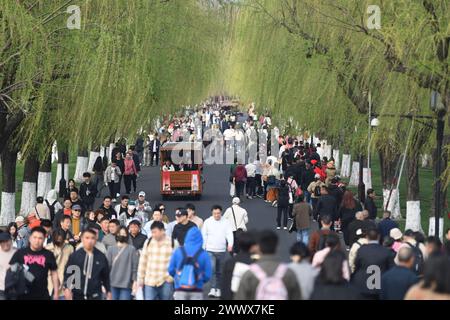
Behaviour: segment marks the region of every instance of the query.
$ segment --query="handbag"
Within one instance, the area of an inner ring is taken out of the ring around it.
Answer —
[[[296,219],[295,215],[292,219],[291,224],[288,229],[289,234],[290,233],[298,231],[297,230],[296,223]]]

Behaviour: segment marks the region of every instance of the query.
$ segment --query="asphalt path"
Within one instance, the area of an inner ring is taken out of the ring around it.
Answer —
[[[160,171],[159,167],[143,167],[137,182],[137,192],[142,190],[146,192],[146,198],[152,206],[160,202],[165,204],[166,212],[171,220],[175,218],[174,213],[176,208],[185,206],[189,202],[193,203],[196,207],[197,215],[204,219],[210,217],[211,213],[211,207],[216,204],[221,205],[225,211],[231,204],[231,199],[229,195],[229,165],[204,165],[204,174],[205,182],[203,186],[203,194],[201,199],[197,200],[186,198],[174,198],[169,200],[163,201],[160,192]],[[276,230],[276,219],[277,209],[266,203],[262,199],[256,198],[254,199],[243,199],[241,206],[247,210],[249,215],[249,222],[247,226],[249,230],[263,230],[267,229],[274,230],[279,236],[279,244],[277,254],[282,261],[289,262],[289,248],[296,241],[295,233],[291,234],[284,230]],[[131,193],[131,199],[137,199],[137,193]],[[102,195],[106,195],[106,188],[103,188]],[[100,205],[100,198],[97,204]],[[123,184],[121,190],[124,191]]]

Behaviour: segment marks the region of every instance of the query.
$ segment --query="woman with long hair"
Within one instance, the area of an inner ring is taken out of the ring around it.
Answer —
[[[8,226],[6,232],[10,235],[12,243],[14,248],[18,248],[18,238],[17,240],[18,234],[18,228],[16,223],[15,222],[11,222]]]
[[[316,281],[313,292],[311,296],[311,300],[355,300],[359,298],[359,295],[356,289],[345,279],[342,267],[346,260],[345,254],[339,250],[334,250],[329,253],[321,265],[321,269]]]
[[[343,231],[344,239],[346,245],[349,245],[349,232],[348,227],[351,222],[355,219],[355,215],[357,211],[362,211],[362,207],[360,203],[356,201],[353,194],[350,190],[346,190],[344,193],[342,202],[341,202],[338,214],[341,226],[341,230]]]

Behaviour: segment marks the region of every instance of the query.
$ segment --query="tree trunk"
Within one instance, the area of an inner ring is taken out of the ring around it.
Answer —
[[[0,221],[0,225],[7,225],[15,220],[16,211],[15,210],[15,203],[16,181],[15,176],[16,172],[17,152],[16,150],[11,150],[10,146],[6,146],[3,150],[1,155],[2,171],[2,195],[1,202]]]
[[[52,180],[51,164],[52,156],[50,152],[49,154],[41,164],[39,168],[38,177],[37,197],[38,196],[40,196],[45,197],[52,188],[51,184]]]
[[[37,187],[39,164],[34,155],[30,155],[25,161],[22,188],[21,203],[20,214],[24,216],[28,215],[36,205]]]
[[[69,177],[68,154],[67,150],[66,152],[58,150],[58,158],[57,171],[55,183],[55,188],[54,188],[58,193],[60,190],[60,181],[63,177],[65,181],[65,185],[67,188]],[[62,167],[64,167],[64,171],[62,175]]]
[[[406,167],[407,171],[407,191],[406,214],[406,222],[405,229],[410,229],[414,231],[418,231],[423,232],[423,229],[421,223],[420,191],[419,184],[419,150],[411,150],[412,153],[409,154],[407,158],[407,163]]]
[[[83,173],[87,171],[88,167],[88,153],[87,149],[79,149],[77,159],[76,167],[74,176],[74,180],[80,184],[83,180]]]
[[[400,205],[400,200],[399,190],[396,189],[397,178],[396,175],[396,170],[400,157],[397,155],[392,158],[387,155],[382,151],[380,151],[379,154],[381,174],[383,190],[383,210],[391,211],[392,216],[395,220],[401,218]]]

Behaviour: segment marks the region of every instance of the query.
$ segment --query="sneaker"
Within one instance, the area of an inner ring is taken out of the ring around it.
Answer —
[[[282,228],[280,227],[275,228],[278,230],[279,230]]]
[[[253,197],[252,196],[248,196],[248,199],[253,199]]]
[[[282,228],[285,230],[288,230],[288,228],[286,227]]]
[[[268,200],[264,200],[264,202],[269,203],[271,202]]]
[[[209,291],[208,297],[216,297],[216,289],[212,288],[211,287],[210,293]]]
[[[215,296],[216,298],[220,298],[221,296],[221,290],[220,289],[216,289],[215,292]]]

